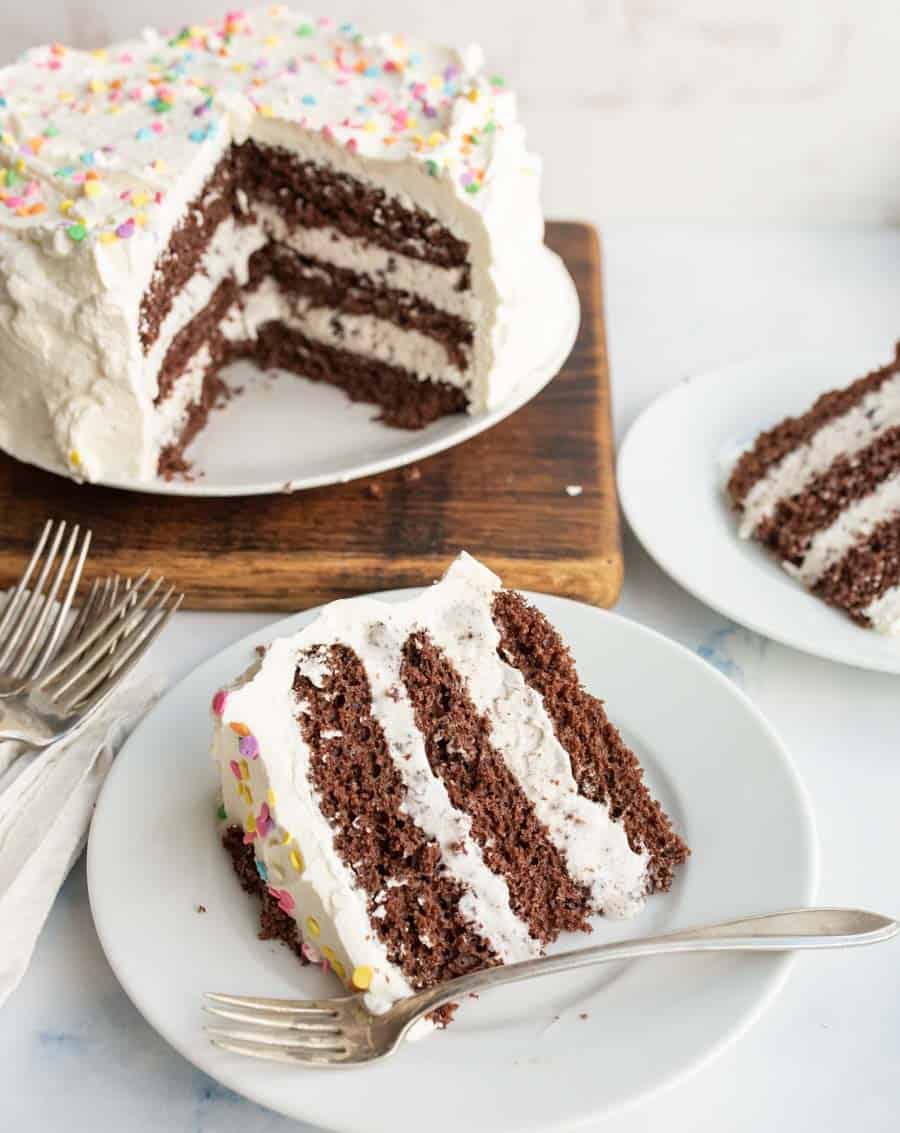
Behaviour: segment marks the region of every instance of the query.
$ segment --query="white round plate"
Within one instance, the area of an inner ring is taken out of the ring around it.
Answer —
[[[340,993],[336,980],[304,966],[283,946],[257,940],[257,905],[241,891],[216,836],[217,780],[208,753],[211,731],[208,706],[213,692],[247,666],[259,642],[300,629],[315,613],[298,614],[221,652],[167,694],[131,737],[106,782],[93,821],[88,853],[88,879],[94,919],[103,948],[124,989],[151,1025],[192,1063],[237,1092],[292,1117],[332,1130],[457,1133],[460,1128],[506,1133],[563,1128],[589,1121],[678,1079],[722,1049],[755,1019],[783,981],[790,963],[786,955],[711,954],[656,959],[595,969],[506,988],[465,1003],[448,1031],[409,1044],[384,1063],[348,1071],[304,1071],[223,1053],[205,1040],[201,997],[206,990],[301,998]],[[622,939],[812,902],[817,872],[816,840],[808,801],[784,747],[751,702],[719,673],[679,645],[633,622],[562,598],[531,596],[568,639],[587,687],[601,696],[646,769],[648,783],[694,851],[669,894],[651,897],[645,912],[630,922],[596,920],[593,941]],[[584,936],[567,936],[556,950],[583,946]],[[414,590],[386,595],[409,598]]]
[[[237,362],[223,371],[229,386],[243,391],[231,405],[210,415],[209,422],[187,453],[192,469],[191,479],[102,480],[106,486],[147,493],[184,496],[244,496],[303,490],[368,476],[422,460],[465,441],[494,426],[535,397],[561,369],[575,341],[581,316],[576,288],[561,258],[543,246],[525,276],[526,288],[510,326],[510,338],[505,348],[522,376],[502,403],[478,415],[453,414],[416,431],[389,427],[377,420],[378,409],[367,403],[352,403],[340,389],[323,383],[305,381],[288,372],[262,372],[250,362]]]
[[[739,539],[735,517],[723,489],[739,453],[762,431],[788,416],[804,413],[821,393],[844,385],[887,361],[873,356],[870,348],[764,356],[691,379],[658,398],[641,414],[624,439],[618,462],[618,487],[623,510],[638,539],[659,565],[689,592],[730,619],[776,641],[823,658],[873,670],[900,674],[900,639],[864,629],[802,588],[756,541]]]

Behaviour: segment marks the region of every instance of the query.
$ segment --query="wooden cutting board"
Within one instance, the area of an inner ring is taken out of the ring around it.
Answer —
[[[565,259],[580,294],[582,320],[577,342],[561,374],[533,401],[487,433],[411,467],[365,480],[289,495],[219,499],[149,496],[74,483],[0,455],[0,588],[16,580],[45,517],[67,518],[92,527],[95,536],[87,575],[135,572],[150,565],[184,588],[190,608],[296,610],[325,601],[369,591],[426,584],[437,578],[461,548],[484,560],[511,586],[555,593],[609,607],[617,600],[623,572],[613,466],[609,379],[603,320],[599,239],[594,228],[578,223],[550,223],[546,242]],[[567,494],[567,486],[580,486],[580,494]]]

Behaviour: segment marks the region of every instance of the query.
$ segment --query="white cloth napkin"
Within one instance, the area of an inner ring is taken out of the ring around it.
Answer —
[[[26,971],[38,937],[61,886],[83,848],[98,793],[116,753],[132,728],[165,686],[161,678],[130,679],[76,735],[38,752],[26,751],[17,743],[0,742],[0,1007],[18,985]]]

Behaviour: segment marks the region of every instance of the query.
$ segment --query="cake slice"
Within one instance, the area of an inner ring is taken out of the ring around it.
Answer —
[[[759,436],[737,462],[726,487],[731,501],[740,514],[740,537],[755,537],[778,558],[786,569],[820,598],[845,612],[859,624],[891,635],[900,632],[900,345],[892,362],[843,388],[823,394],[804,415],[788,418]]]
[[[215,694],[213,754],[221,777],[223,838],[244,888],[262,897],[262,935],[280,937],[309,962],[323,961],[350,987],[366,991],[369,1007],[381,1012],[402,996],[482,966],[532,958],[563,931],[589,931],[592,914],[627,917],[639,911],[650,892],[668,889],[688,850],[642,782],[642,770],[597,700],[582,688],[571,656],[559,635],[540,612],[477,561],[462,553],[441,581],[413,600],[389,604],[365,597],[333,603],[304,630],[274,642],[234,686]]]

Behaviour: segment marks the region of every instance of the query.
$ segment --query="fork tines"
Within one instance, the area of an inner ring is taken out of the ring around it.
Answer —
[[[137,662],[182,603],[184,594],[177,594],[171,585],[160,595],[164,578],[149,582],[149,571],[144,571],[136,581],[125,583],[123,596],[119,597],[119,579],[107,580],[98,599],[101,616],[94,615],[95,620],[46,667],[34,685],[54,701],[55,708],[62,713],[89,711],[117,685]]]
[[[67,571],[78,544],[80,529],[78,525],[73,526],[48,590],[44,591],[63,541],[67,526],[64,520],[57,524],[48,519],[22,576],[7,602],[0,620],[0,673],[9,678],[25,680],[37,677],[53,656],[66,622],[90,546],[92,535],[89,529],[83,534],[65,595],[54,614],[54,609]],[[32,583],[34,574],[49,542],[49,550]]]
[[[207,1026],[205,1030],[213,1044],[227,1051],[267,1059],[324,1066],[339,1065],[351,1052],[351,1043],[345,1031],[341,1000],[288,1002],[208,993],[205,998],[204,1010],[215,1017],[245,1026]]]

